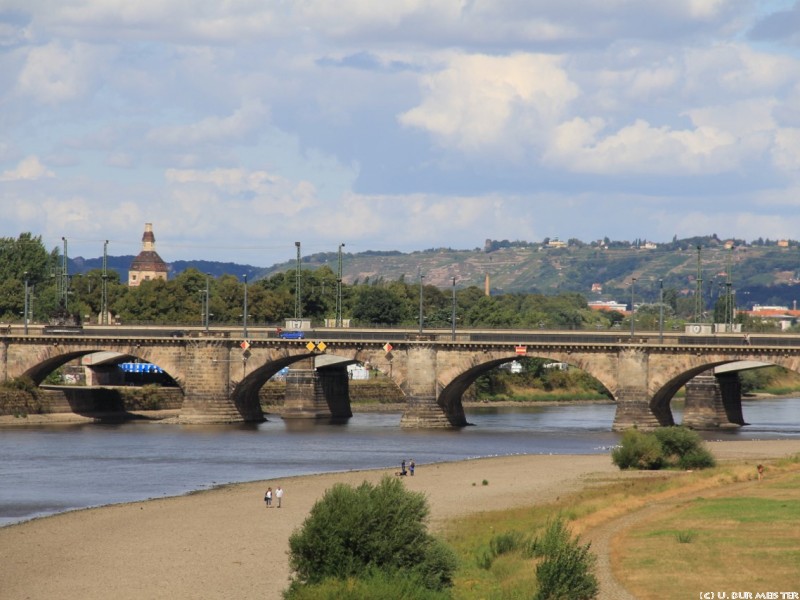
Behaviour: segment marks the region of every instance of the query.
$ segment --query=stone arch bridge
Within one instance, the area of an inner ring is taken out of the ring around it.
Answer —
[[[606,387],[617,405],[613,430],[623,430],[634,426],[645,429],[673,424],[670,401],[676,392],[696,376],[712,373],[714,368],[741,361],[758,361],[800,372],[800,340],[782,341],[734,338],[617,338],[565,333],[561,335],[533,335],[494,341],[487,336],[462,335],[443,341],[431,338],[367,340],[337,339],[335,332],[323,339],[252,339],[248,345],[232,338],[209,335],[176,338],[147,336],[13,335],[0,336],[0,382],[26,376],[38,384],[53,370],[83,356],[99,352],[118,353],[119,361],[135,359],[156,364],[175,379],[184,396],[179,421],[189,423],[263,421],[258,392],[268,379],[284,367],[288,367],[285,418],[345,418],[350,416],[346,364],[366,363],[384,373],[399,386],[406,398],[406,408],[400,423],[405,427],[459,427],[468,425],[461,400],[463,392],[483,373],[522,355],[567,363],[592,375]],[[688,397],[683,423],[700,428],[733,427],[744,424],[737,378],[735,373],[702,380],[697,400]]]

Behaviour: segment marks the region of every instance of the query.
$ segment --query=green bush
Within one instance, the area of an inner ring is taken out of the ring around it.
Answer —
[[[39,391],[37,386],[30,377],[24,376],[14,378],[1,382],[0,383],[0,388],[8,390],[15,390],[24,391],[34,395]]]
[[[682,469],[697,469],[710,468],[715,466],[716,462],[712,454],[705,447],[699,447],[689,451],[678,459],[677,466]]]
[[[404,574],[389,574],[378,571],[371,571],[361,578],[337,579],[329,579],[317,584],[293,587],[283,595],[288,600],[340,600],[344,598],[348,600],[374,600],[379,598],[383,600],[447,600],[451,597],[448,591],[438,591],[427,589],[417,578]]]
[[[376,485],[365,482],[356,488],[342,484],[336,484],[316,503],[301,528],[290,536],[290,566],[294,574],[293,590],[305,584],[316,584],[330,578],[339,579],[360,578],[369,573],[382,572],[388,577],[396,575],[415,578],[427,589],[439,590],[452,585],[452,576],[456,566],[455,556],[449,548],[428,534],[425,524],[429,510],[423,494],[407,491],[401,480],[386,476]]]
[[[490,548],[493,555],[498,556],[517,550],[523,543],[523,536],[520,532],[512,531],[495,535],[490,541]]]
[[[535,567],[539,587],[534,600],[589,600],[595,598],[599,590],[598,582],[592,571],[596,560],[590,552],[590,544],[581,545],[578,538],[573,538],[561,519],[556,519],[549,524],[543,537],[534,543],[535,556],[541,556],[543,560]]]
[[[620,446],[612,450],[612,461],[621,469],[635,468],[640,469],[659,469],[665,467],[677,467],[683,469],[707,468],[715,466],[715,459],[705,447],[702,439],[696,432],[681,426],[659,428],[647,434],[634,429],[626,431],[623,435]]]
[[[664,467],[664,459],[661,444],[655,436],[643,433],[636,429],[629,429],[623,433],[620,445],[612,451],[612,461],[621,469],[636,468],[634,469],[656,470]]]
[[[682,426],[671,426],[657,429],[651,432],[661,444],[665,457],[669,458],[674,457],[680,457],[702,445],[702,440],[697,432]]]

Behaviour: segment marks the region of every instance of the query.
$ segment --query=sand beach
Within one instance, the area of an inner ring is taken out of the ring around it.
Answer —
[[[374,482],[393,471],[379,470],[325,474],[232,485],[189,495],[75,511],[0,528],[0,599],[23,599],[98,600],[113,597],[117,599],[279,599],[290,578],[287,554],[289,534],[301,525],[316,500],[335,482],[358,484],[365,480]],[[522,455],[417,466],[415,477],[403,478],[408,488],[426,494],[431,508],[431,525],[434,530],[446,521],[469,513],[544,503],[596,481],[638,475],[619,471],[606,455]],[[767,460],[800,453],[800,440],[711,442],[707,445],[719,460]],[[262,497],[267,486],[284,488],[283,507],[266,508]]]

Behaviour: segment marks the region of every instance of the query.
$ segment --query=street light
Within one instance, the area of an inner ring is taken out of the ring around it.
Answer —
[[[633,337],[635,332],[634,318],[635,314],[634,295],[634,289],[636,278],[634,277],[631,281],[631,337]]]
[[[421,336],[423,329],[423,284],[424,276],[421,272],[421,267],[418,266],[419,288],[419,333]]]
[[[659,279],[660,288],[659,295],[659,343],[663,345],[664,312],[663,309],[664,308],[663,301],[663,279]]]
[[[455,287],[456,281],[456,277],[452,277],[452,316],[451,320],[452,326],[452,334],[451,336],[453,342],[456,338],[456,291]]]
[[[28,336],[29,310],[29,284],[28,273],[27,270],[24,274],[24,334]]]
[[[247,274],[244,274],[244,295],[243,318],[243,335],[246,340],[248,336],[247,326],[248,310],[248,299],[247,278]]]
[[[210,273],[206,273],[205,300],[204,315],[204,321],[205,331],[208,332],[210,324],[210,289],[209,285]]]
[[[335,326],[340,329],[343,325],[342,318],[342,249],[345,245],[344,243],[340,243],[338,250],[338,265],[337,286],[336,309],[336,321]]]

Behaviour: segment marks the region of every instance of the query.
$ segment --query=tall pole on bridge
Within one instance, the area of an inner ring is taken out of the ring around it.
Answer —
[[[456,291],[455,287],[456,281],[456,277],[452,277],[452,316],[451,320],[452,326],[452,331],[451,338],[454,342],[456,338]]]
[[[702,318],[702,314],[704,306],[703,297],[701,262],[701,246],[697,245],[697,271],[696,280],[695,303],[695,323],[700,323]]]
[[[345,245],[344,243],[340,243],[338,249],[338,269],[337,278],[336,301],[336,316],[335,327],[339,328],[343,327],[342,316],[342,249]]]
[[[243,274],[244,282],[244,290],[243,313],[243,336],[246,341],[248,334],[247,324],[248,320],[248,287],[247,274]]]
[[[208,332],[210,323],[210,289],[209,285],[210,273],[206,273],[205,297],[204,306],[203,316],[205,331]]]
[[[635,332],[635,313],[634,294],[634,290],[636,279],[634,276],[631,281],[631,313],[630,317],[631,323],[630,321],[631,329],[631,337],[633,337]]]
[[[301,302],[301,242],[295,242],[296,250],[296,281],[295,304],[295,319],[300,319],[302,315]]]
[[[424,276],[421,272],[421,268],[422,267],[418,266],[419,290],[419,334],[421,335],[423,331],[423,284]]]
[[[24,274],[24,334],[28,336],[29,312],[29,284],[28,273],[27,270]]]
[[[102,287],[101,310],[101,325],[108,325],[108,290],[107,257],[107,249],[109,241],[105,239],[103,252],[102,275]]]
[[[67,252],[68,245],[66,237],[62,237],[63,247],[62,267],[61,278],[61,288],[63,308],[66,312],[68,305],[69,276],[68,271],[68,250]]]
[[[664,321],[663,284],[663,279],[659,279],[659,343],[663,345]]]

